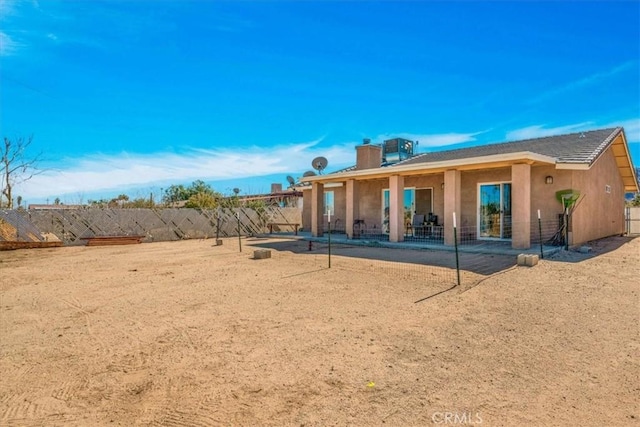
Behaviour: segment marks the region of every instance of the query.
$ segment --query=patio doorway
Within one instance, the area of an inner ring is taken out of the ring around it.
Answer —
[[[478,221],[478,237],[482,239],[511,239],[512,235],[512,230],[511,187],[511,183],[505,182],[500,183],[479,184],[478,195],[479,214]]]
[[[403,192],[403,213],[405,227],[412,224],[413,216],[416,213],[425,215],[425,219],[428,214],[433,212],[433,189],[429,187],[425,188],[406,187]],[[389,189],[384,189],[382,193],[382,232],[388,235],[389,231],[390,196]]]

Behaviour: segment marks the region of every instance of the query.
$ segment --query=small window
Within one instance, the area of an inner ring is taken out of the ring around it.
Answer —
[[[335,214],[334,197],[334,191],[325,191],[324,196],[324,215],[327,215],[330,211],[334,216]]]
[[[607,193],[611,193],[611,186],[609,185],[605,185],[605,192]]]

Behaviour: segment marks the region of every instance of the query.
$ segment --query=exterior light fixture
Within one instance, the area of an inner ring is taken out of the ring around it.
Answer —
[[[441,189],[444,190],[445,185],[443,182],[441,185]]]
[[[553,177],[551,176],[546,176],[545,179],[545,183],[548,184],[553,184]]]

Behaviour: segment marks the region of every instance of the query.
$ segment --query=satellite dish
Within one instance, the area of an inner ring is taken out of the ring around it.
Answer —
[[[295,183],[295,181],[293,177],[291,176],[287,176],[286,179],[291,186],[293,186]]]
[[[237,195],[240,191],[240,189],[236,187],[237,188],[233,188],[233,192]]]
[[[309,177],[314,176],[317,174],[313,171],[306,171],[303,175],[303,177]]]
[[[319,174],[322,174],[322,170],[324,170],[328,164],[328,160],[324,157],[320,156],[312,160],[312,167],[317,170]]]

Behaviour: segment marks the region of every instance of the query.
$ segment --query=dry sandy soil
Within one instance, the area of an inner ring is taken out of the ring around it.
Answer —
[[[616,237],[594,243],[592,254],[566,253],[532,267],[511,268],[477,282],[481,276],[465,274],[467,285],[436,294],[450,288],[452,275],[437,268],[385,262],[416,257],[416,251],[367,248],[372,259],[360,258],[365,248],[333,257],[332,269],[326,268],[326,256],[300,250],[300,243],[246,238],[242,254],[233,238],[216,247],[211,239],[111,247],[78,247],[0,252],[0,425],[110,425],[218,426],[295,425],[299,426],[362,425],[416,426],[461,424],[491,426],[622,426],[639,424],[638,398],[640,394],[639,293],[640,240]],[[274,247],[271,259],[251,259],[256,245]]]

